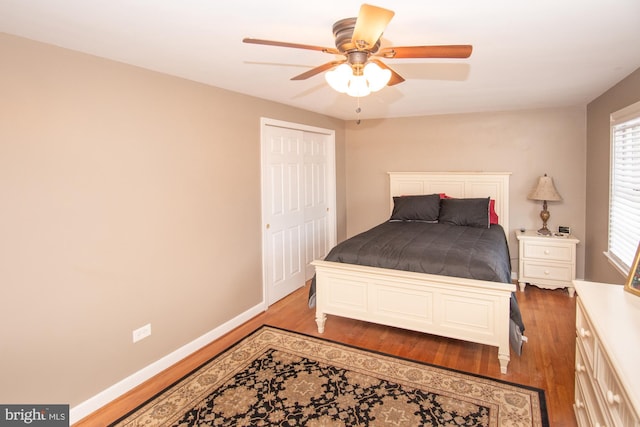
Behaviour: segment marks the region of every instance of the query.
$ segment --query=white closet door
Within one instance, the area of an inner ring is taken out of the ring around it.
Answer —
[[[262,129],[263,233],[263,265],[267,305],[272,304],[302,286],[314,273],[310,261],[323,258],[335,243],[335,160],[333,134],[322,133],[296,128],[291,123],[284,126],[263,123]]]
[[[266,278],[268,285],[268,303],[272,304],[302,286],[305,281],[305,245],[303,196],[303,132],[295,130],[268,126],[265,130],[264,140],[266,159],[263,174],[266,181],[264,199],[265,219],[268,221],[265,226]]]
[[[326,135],[304,132],[304,220],[306,247],[305,266],[305,280],[311,279],[314,273],[314,268],[310,263],[314,260],[324,258],[330,249],[329,218],[329,210],[327,184],[328,159],[329,145]]]

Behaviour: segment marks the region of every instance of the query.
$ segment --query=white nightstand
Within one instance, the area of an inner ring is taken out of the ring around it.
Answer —
[[[573,284],[576,273],[576,246],[580,241],[571,235],[563,236],[543,236],[534,231],[526,231],[516,231],[516,236],[519,242],[519,266],[518,279],[520,290],[524,291],[527,283],[547,289],[567,288],[569,295],[573,298],[575,291]]]

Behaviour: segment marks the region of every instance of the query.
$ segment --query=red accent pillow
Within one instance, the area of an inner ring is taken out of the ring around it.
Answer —
[[[499,224],[499,218],[495,210],[495,201],[494,199],[490,199],[489,208],[490,224]],[[446,193],[439,193],[441,199],[446,199],[451,198],[450,196],[446,195]]]
[[[499,218],[495,210],[495,201],[494,199],[490,199],[489,207],[490,223],[493,224],[499,224]]]

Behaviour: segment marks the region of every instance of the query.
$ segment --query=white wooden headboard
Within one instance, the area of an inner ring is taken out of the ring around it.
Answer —
[[[506,235],[510,234],[509,223],[509,181],[511,172],[389,172],[390,180],[390,195],[391,211],[393,207],[393,196],[445,193],[449,196],[459,198],[489,197],[495,200],[495,210]]]

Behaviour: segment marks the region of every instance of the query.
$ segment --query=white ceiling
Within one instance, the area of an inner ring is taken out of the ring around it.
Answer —
[[[361,119],[580,105],[586,104],[640,67],[640,0],[371,0],[370,4],[394,10],[395,14],[383,35],[382,46],[471,44],[475,47],[470,58],[464,60],[398,59],[384,61],[405,78],[405,82],[360,99]],[[326,53],[298,49],[244,44],[241,39],[249,37],[321,46],[334,47],[332,25],[336,20],[357,16],[362,0],[326,0],[310,2],[294,0],[0,0],[0,31],[131,64],[343,119],[355,119],[358,100],[331,90],[321,74],[304,81],[290,81],[291,77],[336,58]]]

